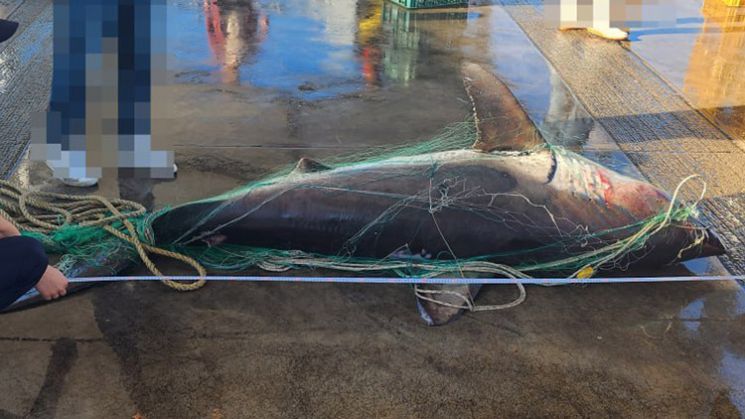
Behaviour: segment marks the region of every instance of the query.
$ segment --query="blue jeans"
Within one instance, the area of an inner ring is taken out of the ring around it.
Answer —
[[[59,121],[50,121],[57,129],[53,137],[68,150],[70,134],[85,134],[86,98],[86,82],[87,66],[100,66],[101,56],[108,53],[105,39],[116,41],[118,65],[118,103],[119,133],[125,135],[150,134],[150,118],[135,117],[149,112],[150,97],[151,39],[151,2],[140,0],[54,0],[54,30],[55,50],[53,68],[52,91],[49,110],[59,116]]]
[[[90,148],[92,153],[101,153],[104,136],[117,138],[117,150],[131,157],[116,161],[126,167],[130,165],[136,150],[135,143],[151,136],[151,89],[152,45],[156,45],[156,52],[160,53],[157,41],[163,37],[159,32],[164,22],[158,22],[161,26],[153,27],[153,17],[160,20],[155,7],[160,7],[164,0],[54,0],[54,51],[51,96],[45,123],[45,138],[39,140],[55,149],[72,152],[69,163],[70,167],[86,167],[86,148]],[[117,102],[116,115],[100,115],[95,119],[90,119],[93,112],[112,108],[101,102]],[[100,171],[105,159],[97,155],[93,159],[95,170]],[[87,132],[91,126],[87,120],[102,124],[93,132]]]

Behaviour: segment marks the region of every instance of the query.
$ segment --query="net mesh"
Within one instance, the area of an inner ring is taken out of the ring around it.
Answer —
[[[412,176],[424,181],[428,187],[379,197],[387,202],[385,210],[345,240],[335,251],[325,252],[230,244],[213,244],[196,235],[230,204],[231,199],[248,194],[263,187],[280,184],[290,176],[294,167],[286,167],[268,176],[226,193],[180,206],[130,217],[141,241],[192,257],[211,270],[234,272],[257,268],[272,272],[283,272],[295,269],[329,269],[354,273],[361,272],[416,277],[487,275],[520,278],[539,273],[587,278],[601,269],[624,268],[635,259],[643,257],[649,239],[671,224],[681,223],[696,215],[696,204],[683,205],[676,203],[677,191],[670,206],[652,217],[617,227],[600,230],[577,224],[520,194],[494,192],[468,185],[470,173],[466,170],[437,177],[439,162],[415,165],[414,172],[397,173],[390,167],[406,162],[422,162],[422,155],[467,149],[476,139],[476,127],[471,120],[449,127],[432,140],[397,148],[379,149],[327,160],[323,163],[335,169],[377,165],[381,168],[376,174],[381,177],[399,176],[410,180]],[[517,234],[527,230],[547,239],[533,247],[459,257],[450,245],[452,230],[438,224],[438,217],[445,212],[464,214],[494,223]],[[444,248],[433,254],[420,254],[404,247],[384,257],[369,257],[356,251],[359,245],[392,224],[403,211],[417,211],[434,222]],[[95,256],[129,248],[130,255],[134,253],[131,245],[114,238],[99,225],[64,224],[52,232],[24,232],[41,240],[51,253],[64,254],[68,263],[100,260]],[[178,232],[178,238],[164,243],[156,239],[152,228],[157,219],[186,205],[193,209],[188,229]],[[364,183],[341,189],[336,185],[312,185],[320,193],[371,193]],[[260,202],[256,207],[263,207],[288,190],[282,190]],[[706,237],[704,229],[690,246],[699,245]],[[534,214],[540,214],[551,223],[537,223]],[[123,223],[116,221],[111,225],[117,230],[124,231]],[[497,198],[502,202],[507,199],[511,205],[495,205]],[[561,147],[551,147],[553,153],[563,153]],[[254,208],[236,218],[250,216]],[[294,184],[287,189],[303,187]]]

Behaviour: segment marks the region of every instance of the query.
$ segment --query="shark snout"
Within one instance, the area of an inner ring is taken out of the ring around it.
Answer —
[[[610,183],[609,191],[606,195],[606,201],[639,219],[647,219],[668,211],[672,203],[669,195],[662,190],[648,183],[626,178],[618,178]],[[696,219],[692,217],[684,221],[670,226],[663,235],[667,237],[666,242],[676,242],[682,244],[682,255],[684,260],[693,258],[715,256],[726,254],[726,249],[722,242],[715,232],[703,225]]]
[[[726,253],[726,248],[716,233],[710,229],[703,226],[695,219],[691,219],[678,225],[671,226],[673,231],[669,238],[683,244],[681,253],[678,257],[683,260],[705,257],[718,256]]]
[[[701,257],[717,256],[722,255],[726,253],[726,248],[717,235],[710,229],[705,229],[705,238],[703,243],[701,247]]]

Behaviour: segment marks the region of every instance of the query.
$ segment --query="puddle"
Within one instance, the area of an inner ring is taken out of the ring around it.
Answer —
[[[730,387],[730,392],[729,396],[730,400],[741,414],[745,416],[745,358],[730,351],[725,349],[721,360],[720,373]]]
[[[727,7],[722,0],[706,0],[702,1],[674,0],[677,18],[673,24],[655,28],[632,28],[630,49],[644,59],[664,78],[677,88],[695,108],[699,109],[725,132],[735,139],[745,140],[745,52],[745,7]]]
[[[689,332],[696,333],[699,329],[705,303],[703,299],[697,299],[679,311],[678,317],[681,319],[683,325]]]
[[[507,13],[502,8],[482,8],[487,14],[483,22],[474,22],[470,31],[470,36],[476,37],[489,33],[489,41],[486,53],[495,71],[505,80],[549,143],[565,147],[600,163],[607,167],[629,176],[640,177],[639,171],[609,136],[602,127],[597,124],[542,55]]]
[[[432,89],[443,80],[452,80],[459,84],[458,66],[464,58],[482,62],[486,59],[509,85],[549,141],[579,151],[588,150],[588,157],[597,158],[614,169],[636,176],[635,169],[607,136],[600,133],[593,121],[530,41],[501,8],[488,7],[411,11],[383,1],[342,0],[319,2],[250,2],[172,1],[168,10],[170,68],[176,75],[176,81],[250,86],[282,92],[307,100],[330,98],[371,88],[407,87],[415,80],[432,83]]]
[[[329,98],[384,84],[406,83],[417,76],[422,54],[428,47],[428,40],[420,27],[433,20],[464,21],[470,17],[466,12],[413,13],[390,3],[349,0],[323,1],[318,0],[273,2],[265,1],[205,1],[171,1],[168,10],[168,35],[169,66],[178,82],[221,83],[277,90],[309,100]]]
[[[361,85],[360,64],[356,57],[354,40],[356,29],[355,0],[337,1],[290,1],[284,2],[200,1],[177,1],[169,3],[168,13],[169,67],[178,74],[207,74],[198,81],[245,85],[265,88],[278,89],[313,98],[321,98],[353,91]]]

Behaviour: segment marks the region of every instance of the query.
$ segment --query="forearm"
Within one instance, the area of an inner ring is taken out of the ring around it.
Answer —
[[[0,215],[0,238],[8,237],[19,236],[20,234],[19,230],[11,223]]]

